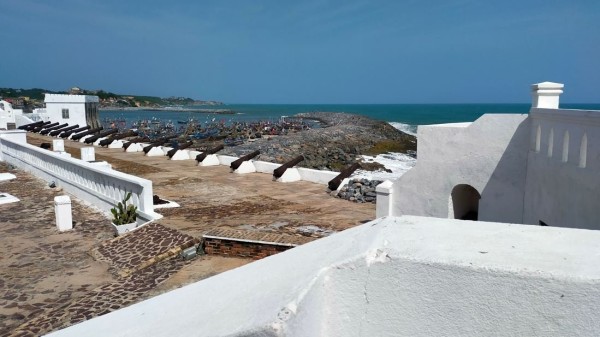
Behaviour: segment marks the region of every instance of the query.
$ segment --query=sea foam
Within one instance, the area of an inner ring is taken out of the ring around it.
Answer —
[[[397,122],[389,122],[387,123],[391,125],[395,128],[403,132],[416,137],[417,135],[417,130],[418,126],[417,125],[413,125]]]
[[[360,156],[363,161],[368,163],[371,162],[376,162],[384,165],[386,169],[393,171],[392,172],[380,171],[382,170],[374,171],[357,170],[350,178],[365,178],[371,180],[396,180],[413,167],[415,166],[416,162],[415,158],[403,153],[387,153],[385,154],[381,154],[374,157],[364,155]]]
[[[387,169],[392,171],[391,173],[380,170],[374,171],[357,170],[352,176],[352,178],[364,178],[372,180],[396,180],[413,167],[415,166],[416,162],[415,158],[406,154],[400,153],[389,153],[385,154],[381,154],[374,157],[365,155],[361,156],[362,161],[367,162],[376,162],[383,165]],[[397,122],[389,122],[390,125],[399,130],[410,135],[417,136],[417,125],[413,125]]]

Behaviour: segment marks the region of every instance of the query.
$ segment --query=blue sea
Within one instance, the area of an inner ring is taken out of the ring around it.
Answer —
[[[118,120],[124,120],[128,128],[134,121],[155,119],[167,122],[187,121],[191,119],[201,122],[207,122],[212,120],[228,122],[233,121],[277,121],[282,116],[291,116],[298,113],[322,111],[331,112],[343,112],[364,115],[374,119],[387,122],[402,131],[415,135],[418,125],[464,122],[473,122],[485,113],[527,113],[532,105],[528,104],[398,104],[354,105],[313,104],[303,105],[280,105],[236,104],[217,106],[200,106],[188,108],[215,109],[224,109],[231,110],[235,114],[219,114],[192,112],[158,111],[136,110],[132,111],[114,110],[104,110],[100,112],[101,119]],[[416,161],[412,156],[399,153],[389,153],[375,157],[363,156],[363,161],[374,161],[380,163],[393,172],[375,172],[357,171],[354,177],[383,180],[395,180],[415,165]],[[600,104],[561,104],[561,108],[572,109],[600,110]]]
[[[298,113],[319,111],[336,112],[343,112],[364,115],[379,120],[389,122],[405,131],[414,132],[419,124],[420,125],[461,122],[472,122],[485,113],[528,113],[531,104],[525,104],[373,104],[365,105],[323,104],[286,105],[278,104],[236,104],[217,106],[197,106],[189,108],[214,109],[226,109],[232,111],[236,114],[217,114],[193,112],[159,111],[135,110],[131,111],[117,110],[104,110],[100,112],[101,119],[125,120],[128,126],[135,121],[153,119],[176,122],[189,120],[208,121],[213,119],[226,121],[248,121],[267,120],[276,121],[282,116],[291,116]],[[561,108],[574,109],[587,109],[600,110],[600,104],[562,104]]]

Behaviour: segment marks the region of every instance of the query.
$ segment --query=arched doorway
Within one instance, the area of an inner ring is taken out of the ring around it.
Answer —
[[[471,186],[466,184],[459,184],[452,189],[451,196],[453,216],[456,219],[477,221],[478,219],[479,203],[481,196],[477,190]]]

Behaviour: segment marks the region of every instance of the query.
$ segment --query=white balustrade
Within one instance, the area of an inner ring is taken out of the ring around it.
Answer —
[[[48,181],[55,181],[68,192],[83,200],[92,204],[107,212],[130,191],[132,195],[131,202],[138,207],[138,214],[141,220],[148,221],[162,217],[153,211],[153,205],[152,182],[148,180],[113,170],[104,170],[84,161],[78,159],[62,156],[52,152],[44,150],[29,144],[9,139],[0,133],[0,152],[4,161],[30,172],[39,177]]]

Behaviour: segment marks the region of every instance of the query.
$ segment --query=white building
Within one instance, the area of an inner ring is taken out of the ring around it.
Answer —
[[[559,96],[562,92],[563,84],[544,82],[532,86],[533,104],[529,114],[487,114],[472,123],[449,124],[420,126],[418,132],[418,160],[416,166],[392,184],[385,185],[378,189],[383,200],[378,200],[378,216],[403,214],[449,218],[594,229],[600,229],[600,208],[597,204],[600,196],[600,111],[569,110],[559,109]]]
[[[18,127],[16,121],[24,112],[20,109],[13,109],[12,104],[9,102],[4,100],[0,100],[0,129],[7,129],[11,128]]]
[[[46,107],[45,111],[50,121],[55,122],[59,122],[59,124],[67,123],[71,125],[79,124],[81,126],[89,125],[91,128],[95,128],[99,126],[98,109],[99,100],[98,96],[84,95],[47,94],[45,94],[45,100],[44,100]]]
[[[88,125],[92,128],[100,127],[98,109],[99,100],[98,96],[80,95],[45,94],[45,103],[46,107],[43,109],[36,109],[31,113],[24,113],[19,109],[13,109],[11,103],[4,101],[0,101],[0,129],[8,129],[9,123],[14,123],[17,128],[22,125],[40,121],[46,121],[57,122],[60,124],[68,123],[70,125],[78,125],[83,126]]]

